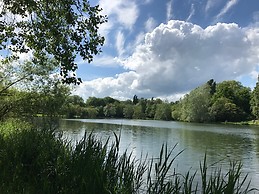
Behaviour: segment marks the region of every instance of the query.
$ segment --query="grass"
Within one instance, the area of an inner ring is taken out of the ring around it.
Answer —
[[[203,162],[200,163],[200,172],[201,176],[197,176],[198,173],[191,174],[189,171],[184,175],[177,173],[173,166],[175,159],[181,152],[174,156],[172,155],[174,148],[168,150],[168,145],[162,145],[160,155],[156,158],[149,159],[147,156],[138,159],[133,157],[132,152],[126,151],[119,155],[119,146],[120,138],[115,134],[116,141],[112,142],[108,140],[104,143],[92,134],[87,134],[74,146],[65,141],[52,130],[45,130],[33,129],[29,128],[21,130],[15,130],[8,134],[4,133],[0,133],[0,193],[20,193],[50,193],[61,194],[72,193],[107,194],[120,193],[124,194],[141,193],[153,194],[186,193],[184,194],[199,193],[205,194],[214,193],[238,194],[245,193],[250,193],[257,190],[249,188],[249,181],[247,175],[241,176],[242,163],[238,162],[231,162],[228,171],[224,174],[220,168],[216,169],[212,174],[208,175],[209,170],[205,156]]]

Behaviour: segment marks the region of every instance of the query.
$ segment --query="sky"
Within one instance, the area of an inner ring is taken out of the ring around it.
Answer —
[[[253,89],[257,81],[259,70],[259,0],[133,0],[101,0],[97,1],[91,0],[90,4],[99,4],[103,9],[102,14],[108,15],[108,22],[102,25],[99,32],[105,37],[105,43],[102,49],[102,53],[94,57],[94,61],[90,64],[78,59],[79,68],[77,75],[82,78],[83,82],[73,93],[86,99],[91,96],[102,98],[108,96],[121,100],[130,99],[135,95],[145,98],[155,97],[170,101],[174,101],[213,78],[217,83],[227,80],[239,80],[243,85]]]

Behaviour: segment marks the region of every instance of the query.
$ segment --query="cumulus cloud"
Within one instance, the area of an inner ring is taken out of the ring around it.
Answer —
[[[77,88],[74,92],[74,94],[79,95],[86,99],[91,96],[100,97],[110,96],[121,100],[126,99],[133,96],[135,93],[134,86],[137,79],[138,81],[138,76],[140,76],[135,73],[137,72],[130,71],[117,75],[116,77],[112,77],[100,78],[89,81],[84,82],[80,85]]]
[[[156,97],[160,96],[173,98],[193,89],[212,78],[219,82],[225,80],[236,79],[241,76],[245,75],[249,75],[256,69],[259,59],[259,28],[242,28],[233,23],[229,24],[221,23],[203,28],[188,22],[171,20],[166,24],[161,24],[151,32],[146,34],[144,43],[140,44],[129,58],[121,62],[123,67],[128,71],[111,78],[98,79],[86,82],[80,86],[80,91],[84,93],[85,97],[90,96],[118,96],[131,98],[134,94],[145,97]]]

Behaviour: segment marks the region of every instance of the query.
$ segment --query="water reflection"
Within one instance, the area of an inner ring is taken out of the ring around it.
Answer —
[[[199,164],[203,159],[205,152],[207,153],[208,163],[213,164],[216,162],[221,165],[223,169],[229,168],[229,160],[241,160],[243,164],[243,171],[250,173],[250,178],[252,178],[252,185],[257,187],[259,182],[259,129],[255,127],[203,124],[199,124],[175,122],[155,121],[129,120],[62,120],[60,128],[64,133],[65,136],[73,141],[79,141],[83,136],[85,131],[92,132],[104,140],[110,137],[114,141],[114,133],[121,136],[120,148],[122,152],[127,149],[133,152],[133,155],[139,158],[144,154],[148,153],[148,157],[158,157],[162,144],[166,143],[169,148],[173,148],[177,143],[177,145],[173,153],[175,155],[184,149],[184,152],[175,160],[175,166],[179,172],[184,174],[190,167],[194,171],[199,169]]]

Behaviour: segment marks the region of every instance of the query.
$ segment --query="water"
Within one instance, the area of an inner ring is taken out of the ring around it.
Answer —
[[[109,137],[114,140],[113,133],[120,134],[120,148],[123,152],[126,149],[133,152],[133,155],[139,158],[143,155],[148,154],[148,157],[158,157],[162,144],[167,144],[170,149],[176,146],[173,152],[173,156],[184,150],[175,160],[174,165],[178,172],[185,174],[189,169],[193,172],[199,169],[199,165],[203,160],[205,152],[207,155],[207,163],[213,167],[220,166],[224,170],[229,169],[229,162],[236,160],[242,161],[243,165],[242,169],[244,173],[248,173],[251,180],[251,186],[259,189],[259,127],[209,124],[201,124],[163,121],[143,120],[103,119],[77,119],[73,120],[62,120],[60,128],[64,133],[65,137],[75,142],[79,140],[83,137],[85,131],[92,132],[105,141]]]

